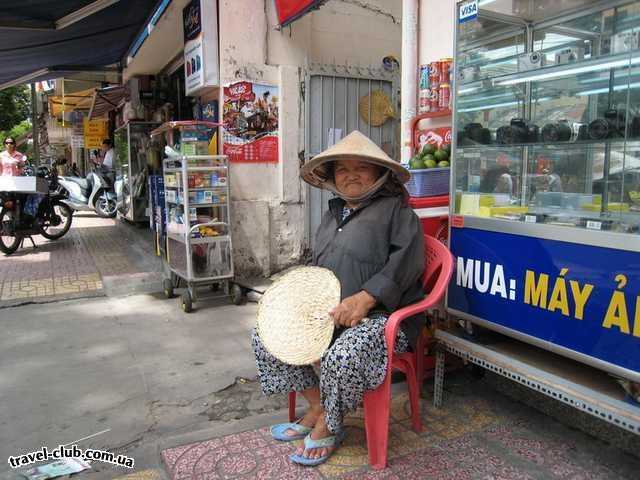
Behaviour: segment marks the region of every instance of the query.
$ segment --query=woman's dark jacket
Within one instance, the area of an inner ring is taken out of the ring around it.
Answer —
[[[339,280],[342,288],[341,294],[342,300],[364,289],[378,301],[373,310],[383,310],[390,313],[424,298],[421,281],[425,263],[423,235],[419,220],[411,208],[402,205],[401,198],[381,193],[363,204],[342,222],[342,210],[346,202],[338,197],[331,200],[316,234],[316,243],[312,264],[332,270]],[[414,350],[421,328],[424,324],[424,315],[420,314],[403,321],[401,326]]]

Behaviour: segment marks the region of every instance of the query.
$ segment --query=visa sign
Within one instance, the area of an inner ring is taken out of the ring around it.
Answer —
[[[478,14],[478,0],[472,0],[474,1],[464,3],[459,6],[459,23],[463,23],[477,18]]]

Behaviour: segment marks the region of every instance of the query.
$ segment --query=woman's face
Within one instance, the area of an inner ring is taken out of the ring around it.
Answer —
[[[11,138],[7,138],[4,143],[5,146],[8,152],[13,153],[13,152],[15,149],[15,140]]]
[[[335,184],[338,191],[343,194],[356,197],[368,191],[378,179],[380,175],[380,167],[372,164],[355,159],[338,160],[335,165],[334,178]]]

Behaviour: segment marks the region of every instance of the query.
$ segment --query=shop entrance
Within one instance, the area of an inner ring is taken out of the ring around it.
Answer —
[[[324,65],[318,66],[307,72],[305,83],[305,162],[354,130],[359,130],[370,138],[394,159],[398,157],[397,141],[399,109],[397,101],[397,93],[399,82],[398,74],[378,69],[345,66]],[[307,245],[314,248],[314,233],[318,228],[329,199],[333,196],[330,192],[309,186],[308,197],[307,230]]]

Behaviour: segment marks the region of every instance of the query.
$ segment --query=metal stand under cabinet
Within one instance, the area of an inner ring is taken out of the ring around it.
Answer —
[[[227,156],[189,155],[191,156],[168,157],[164,162],[164,176],[166,211],[166,260],[171,274],[170,278],[165,279],[163,285],[166,297],[172,297],[174,288],[183,280],[187,287],[180,299],[181,308],[186,312],[191,312],[193,303],[197,300],[197,287],[207,285],[215,289],[223,285],[225,293],[229,293],[231,287],[230,282],[234,275],[229,217],[229,171]]]
[[[484,344],[466,339],[454,331],[450,332],[438,330],[435,336],[438,345],[436,357],[434,396],[434,407],[442,406],[445,369],[445,354],[449,353],[459,357],[466,361],[532,389],[538,392],[628,431],[640,435],[640,409],[625,400],[625,395],[612,377],[601,371],[554,354],[550,355],[540,349],[506,337]]]
[[[559,0],[553,1],[483,2],[456,2],[455,56],[451,194],[450,248],[456,259],[456,270],[447,293],[447,312],[467,322],[467,329],[486,328],[540,348],[550,356],[558,354],[629,382],[640,383],[640,229],[640,99],[637,80],[640,69],[640,2],[628,0]],[[531,369],[525,367],[511,377],[538,390],[543,388]],[[575,406],[595,405],[597,395],[589,399],[567,401]],[[488,362],[489,368],[513,372],[507,363]],[[480,361],[471,344],[464,354],[472,361]]]

